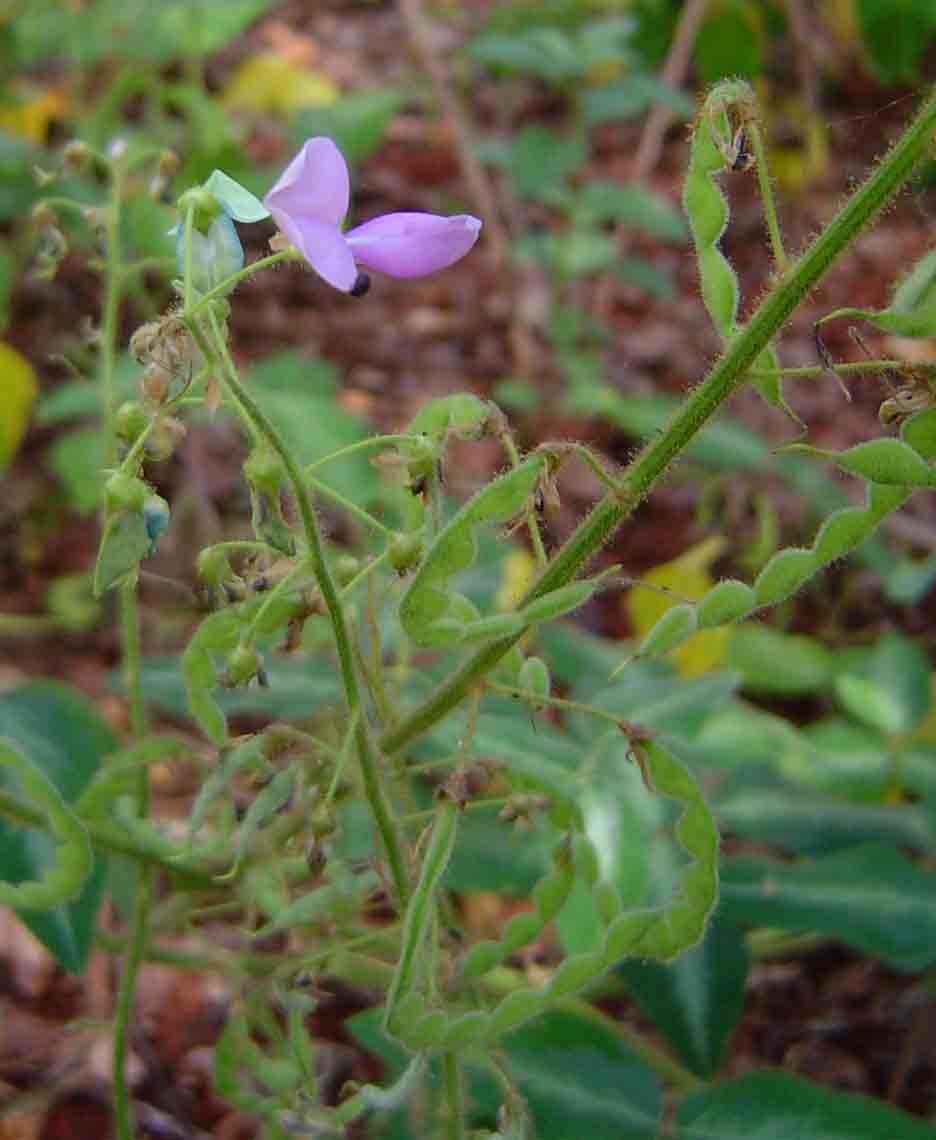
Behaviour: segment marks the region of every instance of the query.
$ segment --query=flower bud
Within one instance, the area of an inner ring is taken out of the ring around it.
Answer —
[[[262,668],[262,658],[252,646],[239,645],[228,654],[227,665],[222,684],[232,687],[245,684],[257,677]]]
[[[170,373],[158,361],[151,361],[145,368],[141,384],[141,393],[150,404],[161,405],[166,401],[170,393],[171,377]]]
[[[388,547],[388,560],[398,574],[403,575],[416,564],[422,554],[422,535],[419,531],[402,534],[396,534],[391,540]]]
[[[37,201],[32,209],[31,214],[32,223],[38,228],[45,228],[56,227],[58,220],[57,215],[48,203],[44,200]]]
[[[333,559],[332,568],[335,578],[340,586],[346,586],[361,570],[361,561],[353,555],[344,553]]]
[[[105,508],[108,514],[114,514],[123,511],[141,512],[151,489],[140,479],[117,470],[107,479],[104,489]]]
[[[215,547],[208,547],[199,554],[196,564],[196,571],[200,580],[209,586],[216,587],[235,580],[236,576],[225,553]]]
[[[157,495],[150,495],[143,504],[143,518],[150,544],[149,555],[154,552],[159,539],[169,526],[170,514],[169,505],[165,499]]]
[[[186,434],[186,429],[183,423],[177,419],[168,416],[155,426],[148,436],[144,445],[147,456],[151,459],[157,461],[162,461],[170,457]]]
[[[128,444],[133,444],[148,425],[149,419],[142,405],[137,400],[130,400],[123,403],[117,410],[115,417],[115,429],[118,436]]]
[[[94,156],[92,150],[82,141],[75,139],[69,141],[64,147],[62,155],[63,166],[67,169],[77,172],[84,170],[91,162]]]
[[[250,485],[272,496],[279,495],[283,480],[283,472],[281,460],[277,454],[268,446],[262,444],[254,448],[243,464],[244,477]]]

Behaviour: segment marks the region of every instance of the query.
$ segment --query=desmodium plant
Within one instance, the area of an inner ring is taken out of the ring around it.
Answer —
[[[784,254],[752,91],[734,80],[709,92],[696,121],[684,201],[697,253],[704,302],[724,341],[723,353],[658,433],[619,471],[577,443],[547,442],[522,455],[499,408],[469,393],[431,401],[397,433],[361,439],[303,464],[263,396],[235,365],[227,322],[239,283],[281,262],[306,262],[334,288],[358,298],[370,285],[359,266],[400,278],[443,270],[470,251],[482,224],[468,215],[391,214],[342,230],[350,196],[347,166],[330,138],[310,138],[262,202],[220,171],[178,199],[176,305],[135,332],[130,345],[143,370],[139,399],[115,409],[112,393],[121,281],[120,212],[128,174],[151,158],[116,148],[94,158],[109,179],[101,365],[102,412],[109,438],[102,538],[93,581],[96,594],[118,593],[133,740],[124,748],[96,736],[97,762],[66,788],[44,775],[23,733],[9,729],[0,760],[16,779],[4,785],[0,812],[49,836],[39,874],[11,876],[0,897],[25,917],[50,911],[66,926],[108,853],[129,857],[137,872],[125,937],[104,941],[124,956],[114,1035],[115,1124],[122,1140],[136,1134],[125,1069],[135,974],[166,934],[225,913],[240,918],[241,948],[205,945],[185,963],[222,972],[231,990],[231,1011],[215,1054],[220,1094],[261,1119],[265,1136],[342,1136],[358,1120],[385,1136],[657,1136],[663,1115],[657,1080],[684,1094],[672,1132],[682,1140],[711,1135],[740,1136],[751,1096],[796,1130],[799,1104],[841,1122],[836,1136],[923,1137],[913,1120],[885,1107],[849,1132],[866,1108],[781,1073],[704,1087],[720,1059],[731,1017],[719,1008],[711,1035],[688,1039],[659,982],[641,991],[638,972],[713,954],[722,970],[747,960],[737,936],[713,915],[723,877],[726,902],[761,925],[824,928],[816,917],[787,919],[751,886],[762,870],[719,858],[717,825],[696,780],[692,719],[731,696],[730,678],[676,682],[643,659],[669,651],[695,630],[731,622],[786,598],[821,567],[850,552],[917,488],[935,485],[936,418],[925,379],[881,414],[900,423],[900,438],[870,440],[833,457],[868,483],[867,501],[827,516],[811,546],[776,553],[752,582],[720,581],[699,601],[669,608],[609,688],[619,655],[549,625],[616,581],[617,567],[583,578],[593,557],[742,383],[755,382],[773,403],[784,406],[775,340],[789,316],[864,226],[894,197],[933,144],[936,94],[835,217],[798,259]],[[172,451],[188,411],[206,402],[232,412],[244,428],[252,533],[205,548],[196,563],[206,610],[179,662],[189,711],[209,743],[147,734],[137,595],[140,568],[168,527],[171,507],[148,480],[147,463]],[[758,164],[776,272],[774,285],[745,325],[738,322],[737,280],[717,243],[729,219],[718,178],[749,163]],[[385,1084],[323,1089],[321,1051],[308,1020],[325,975],[368,987],[382,1008],[352,1020],[353,1033],[385,1061]],[[557,552],[548,553],[539,526],[557,499],[557,472],[572,453],[589,463],[608,491]],[[531,903],[482,937],[470,937],[452,894],[503,855],[500,870]],[[681,1061],[610,1023],[578,997],[635,967],[636,991]],[[182,753],[205,772],[185,828],[169,828],[149,813],[147,770],[155,761]],[[540,572],[508,605],[481,584],[493,532],[526,527]],[[444,467],[452,443],[488,436],[502,446],[505,468],[454,511],[445,502]],[[404,475],[380,517],[327,479],[331,465],[367,453]],[[300,697],[257,732],[232,736],[228,712],[243,692],[275,697],[282,677],[278,637],[306,662],[289,676]],[[929,260],[899,287],[888,311],[850,314],[920,335],[934,334]],[[853,868],[836,851],[777,872],[781,896],[798,874],[826,874],[821,884],[849,883]],[[279,229],[272,254],[244,266],[236,225],[271,216]],[[885,943],[854,921],[844,936],[912,969],[933,962],[924,948]],[[916,900],[922,872],[896,849],[877,861],[887,889]],[[315,499],[321,495],[366,537],[353,556],[325,534]],[[565,955],[535,972],[518,969],[519,956],[546,945],[551,926]],[[649,873],[640,813],[664,836],[666,872]],[[563,1048],[590,1058],[565,1097]],[[906,722],[881,722],[892,737],[920,719],[918,705]],[[526,828],[522,842],[503,847],[509,829]],[[33,927],[57,954],[52,928]],[[856,674],[843,700],[869,682]]]

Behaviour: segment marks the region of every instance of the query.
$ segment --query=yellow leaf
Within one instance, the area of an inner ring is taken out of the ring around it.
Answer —
[[[223,90],[222,97],[226,105],[260,112],[287,113],[301,108],[329,106],[337,100],[340,92],[332,80],[276,53],[269,52],[252,56],[233,72]]]
[[[639,579],[651,589],[636,585],[627,596],[626,603],[629,620],[637,636],[641,639],[668,609],[681,602],[699,600],[715,583],[708,570],[724,548],[724,539],[712,537],[696,545],[674,560],[652,568]],[[699,676],[717,667],[724,658],[730,629],[724,628],[698,631],[671,653],[674,664],[682,676]]]
[[[67,107],[67,101],[60,91],[49,88],[26,97],[0,102],[0,130],[23,136],[39,144],[45,143],[51,121],[62,116]]]
[[[535,576],[536,564],[531,554],[521,548],[510,551],[504,560],[503,577],[496,596],[496,604],[499,610],[509,610],[514,608],[532,584]]]
[[[0,470],[4,469],[12,458],[25,432],[31,407],[37,391],[37,382],[34,370],[29,362],[11,346],[0,341]]]

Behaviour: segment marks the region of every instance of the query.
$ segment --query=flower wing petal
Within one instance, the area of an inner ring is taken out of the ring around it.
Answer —
[[[273,207],[271,211],[275,222],[291,243],[297,247],[315,271],[329,284],[340,291],[349,292],[355,283],[358,274],[353,253],[337,225],[292,216]]]
[[[286,214],[295,219],[307,219],[339,226],[348,210],[350,190],[348,168],[340,151],[331,138],[318,136],[307,140],[265,197],[263,203],[276,218],[277,213]]]
[[[423,213],[401,212],[381,216],[354,228],[344,236],[358,262],[394,277],[404,278],[421,276],[447,267],[462,258],[475,244],[481,228],[480,220],[468,214],[446,217]]]

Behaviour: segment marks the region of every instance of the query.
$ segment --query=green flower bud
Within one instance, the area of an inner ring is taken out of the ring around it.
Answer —
[[[272,449],[264,445],[260,445],[251,452],[243,466],[244,477],[251,486],[273,498],[278,497],[283,481],[283,471],[280,459]]]
[[[115,429],[118,436],[128,444],[133,444],[147,427],[149,419],[139,401],[130,400],[123,403],[117,410],[115,417]]]
[[[423,545],[421,532],[412,532],[404,534],[397,534],[391,539],[388,549],[388,558],[391,564],[398,574],[403,575],[417,563],[422,553]]]
[[[362,567],[361,560],[355,556],[347,553],[343,553],[332,560],[332,570],[339,585],[346,586],[360,571]]]
[[[200,580],[209,586],[215,587],[220,586],[227,582],[235,580],[236,577],[225,553],[215,547],[210,547],[203,550],[197,558],[196,571]]]
[[[146,499],[152,493],[145,482],[118,470],[112,474],[105,483],[105,507],[108,514],[115,514],[123,511],[142,512]]]
[[[245,684],[257,677],[262,669],[262,659],[253,647],[239,645],[229,653],[223,683],[227,686],[232,687]]]

